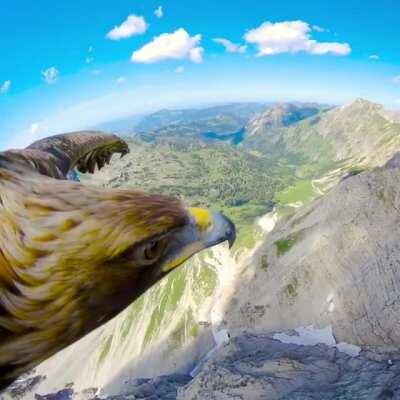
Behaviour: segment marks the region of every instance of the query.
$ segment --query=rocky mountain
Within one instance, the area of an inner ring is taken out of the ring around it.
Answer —
[[[357,99],[351,104],[320,111],[313,116],[301,120],[285,129],[279,123],[271,128],[271,122],[269,116],[272,110],[268,110],[248,125],[246,138],[243,144],[249,148],[271,153],[278,151],[295,152],[304,156],[310,161],[322,163],[339,162],[351,159],[366,166],[379,164],[388,159],[393,152],[399,145],[399,135],[400,123],[380,105],[363,99]],[[279,114],[282,110],[273,112]],[[262,118],[264,114],[266,121]]]
[[[247,282],[236,289],[234,305],[226,316],[229,332],[238,332],[250,328],[265,331],[281,329],[293,329],[299,326],[331,326],[337,341],[352,343],[367,349],[382,353],[397,351],[400,343],[397,315],[400,311],[399,295],[400,285],[399,205],[400,199],[399,183],[400,179],[399,165],[385,167],[379,168],[347,178],[322,198],[303,208],[289,219],[280,221],[252,257],[252,263],[243,275],[243,280]]]
[[[287,112],[305,117],[296,122],[283,114],[267,127],[268,119],[258,115],[259,129],[251,135],[248,123],[242,144],[197,138],[178,142],[175,137],[147,141],[139,137],[130,139],[131,153],[91,178],[81,177],[84,184],[143,189],[181,196],[190,204],[212,205],[228,214],[238,225],[238,240],[233,250],[220,246],[197,256],[173,273],[109,323],[43,364],[29,377],[22,378],[7,395],[13,398],[33,398],[33,392],[41,399],[147,398],[152,399],[262,399],[266,398],[315,399],[381,399],[398,398],[399,373],[398,296],[400,286],[398,241],[400,156],[382,166],[399,149],[399,124],[388,117],[384,109],[361,99],[350,105],[327,110],[322,106],[311,116],[302,113],[295,107],[284,107]],[[392,139],[379,145],[389,134]],[[58,393],[56,397],[44,397],[50,393]]]
[[[308,104],[306,103],[284,103],[280,104],[277,104],[258,114],[248,122],[246,129],[248,138],[254,135],[262,135],[267,130],[290,126],[302,120],[315,115],[322,111],[327,109],[329,107],[313,103]]]
[[[242,142],[245,136],[251,135],[257,131],[257,125],[265,129],[270,129],[288,126],[317,113],[328,107],[312,103],[287,103],[266,105],[257,103],[245,104],[234,104],[198,110],[162,111],[150,115],[143,120],[143,124],[139,124],[137,136],[146,141],[153,142],[162,140],[167,141],[175,140],[179,142],[196,140],[207,141],[217,140],[230,142],[236,145]]]
[[[303,208],[287,220],[281,220],[258,248],[242,272],[224,316],[225,327],[235,339],[210,359],[200,372],[180,393],[179,399],[218,399],[223,398],[264,399],[396,399],[400,398],[400,362],[398,326],[400,277],[400,247],[398,242],[400,210],[400,168],[399,155],[385,166],[344,180],[324,197]]]

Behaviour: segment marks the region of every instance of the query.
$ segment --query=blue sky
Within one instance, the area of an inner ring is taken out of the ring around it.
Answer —
[[[324,1],[252,0],[220,1],[164,0],[86,0],[82,1],[48,0],[3,0],[1,6],[0,49],[2,56],[0,73],[0,147],[21,146],[43,135],[86,128],[107,120],[169,107],[188,107],[202,104],[246,100],[298,100],[343,103],[360,96],[382,103],[391,108],[400,108],[400,55],[398,42],[400,37],[400,3],[396,0],[370,1],[342,0],[331,2]]]

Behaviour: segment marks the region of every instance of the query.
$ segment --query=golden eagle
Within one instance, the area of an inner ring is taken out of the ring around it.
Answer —
[[[226,240],[232,245],[235,238],[235,228],[232,222],[221,214],[198,208],[188,208],[180,200],[163,195],[131,190],[113,190],[87,186],[66,179],[68,173],[75,168],[82,172],[94,173],[96,165],[99,169],[109,162],[113,153],[127,154],[129,150],[126,142],[114,135],[91,131],[58,135],[38,141],[23,150],[12,150],[0,153],[0,390],[8,385],[20,375],[115,316],[160,279],[197,252]]]

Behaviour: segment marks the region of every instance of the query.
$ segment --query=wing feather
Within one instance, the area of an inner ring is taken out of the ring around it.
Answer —
[[[35,142],[23,150],[10,150],[2,153],[8,160],[22,162],[29,165],[42,174],[51,177],[59,179],[65,179],[69,171],[76,167],[80,172],[85,173],[87,172],[94,173],[96,165],[100,169],[111,160],[111,156],[115,153],[120,153],[121,157],[129,152],[128,144],[122,139],[115,135],[96,131],[80,131],[52,136]]]

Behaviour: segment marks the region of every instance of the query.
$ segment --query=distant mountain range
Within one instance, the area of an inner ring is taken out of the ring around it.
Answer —
[[[184,144],[220,142],[228,142],[259,153],[271,155],[293,153],[321,166],[348,159],[367,165],[373,165],[387,159],[399,143],[398,134],[400,119],[399,113],[386,111],[381,105],[362,99],[357,99],[351,104],[335,107],[323,104],[311,103],[236,103],[197,109],[175,110],[163,110],[144,116],[103,124],[101,128],[137,138],[150,143],[171,143]]]
[[[159,130],[170,126],[183,131],[182,126],[193,129],[199,132],[206,132],[210,130],[215,130],[221,133],[233,132],[242,128],[247,122],[251,118],[256,114],[263,111],[267,107],[267,103],[235,103],[212,106],[204,108],[196,108],[177,110],[164,109],[147,115],[137,115],[101,124],[94,128],[107,131],[113,131],[116,133],[126,135],[133,135],[140,133],[155,132]],[[170,128],[166,131],[171,132],[174,128]]]
[[[348,159],[368,165],[376,164],[385,161],[399,145],[399,121],[380,105],[363,99],[359,99],[348,105],[326,109],[305,109],[311,116],[297,120],[292,123],[276,123],[271,126],[271,114],[280,116],[277,122],[287,120],[291,115],[291,107],[283,106],[278,106],[264,112],[251,121],[247,127],[247,137],[246,146],[266,152],[274,152],[284,146],[286,151],[299,153],[314,161],[328,159],[339,161]]]

